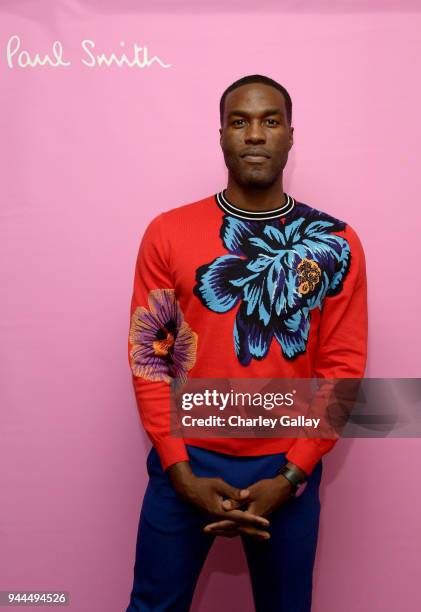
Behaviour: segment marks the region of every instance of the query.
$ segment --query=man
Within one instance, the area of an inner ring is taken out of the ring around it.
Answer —
[[[266,76],[252,75],[234,82],[222,95],[220,106],[220,142],[228,172],[228,188],[202,200],[161,213],[150,222],[141,241],[135,270],[129,341],[129,358],[138,408],[145,429],[153,444],[147,460],[149,479],[140,516],[133,587],[128,611],[189,611],[199,573],[216,535],[242,538],[251,577],[255,607],[258,612],[305,612],[311,610],[312,582],[320,513],[319,488],[322,471],[322,456],[334,447],[335,439],[301,438],[184,438],[171,436],[169,422],[170,383],[195,378],[361,378],[365,371],[367,331],[366,278],[364,253],[357,234],[348,224],[296,200],[283,190],[283,173],[293,141],[292,104],[287,89]]]

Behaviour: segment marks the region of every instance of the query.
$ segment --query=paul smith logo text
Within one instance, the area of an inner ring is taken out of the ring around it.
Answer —
[[[103,67],[107,68],[112,66],[134,68],[148,68],[155,64],[162,68],[170,68],[171,64],[166,63],[156,55],[151,55],[147,47],[134,44],[126,46],[125,41],[119,41],[120,48],[117,52],[99,53],[95,42],[90,39],[83,39],[80,44],[81,52],[80,63],[87,68]],[[70,59],[66,57],[62,42],[57,40],[52,43],[51,50],[40,52],[30,51],[24,47],[19,36],[15,34],[8,39],[6,46],[5,59],[9,69],[41,68],[47,66],[54,68],[66,68],[72,65]]]

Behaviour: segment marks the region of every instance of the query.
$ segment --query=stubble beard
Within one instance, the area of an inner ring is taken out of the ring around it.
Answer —
[[[234,178],[235,182],[242,187],[250,189],[267,189],[273,185],[282,173],[282,169],[276,173],[265,173],[257,169],[246,172],[239,172],[237,168],[228,166],[228,170],[231,177]]]
[[[266,172],[264,172],[257,167],[254,170],[251,166],[246,172],[241,172],[240,167],[241,162],[231,158],[229,154],[224,154],[225,163],[230,177],[240,186],[247,189],[262,190],[269,188],[277,181],[282,174],[287,161],[287,159],[283,160],[285,162],[279,167]]]

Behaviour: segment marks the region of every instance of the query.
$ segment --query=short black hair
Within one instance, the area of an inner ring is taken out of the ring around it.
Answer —
[[[292,100],[287,90],[280,84],[276,81],[264,75],[254,74],[256,75],[249,75],[241,78],[232,83],[223,93],[220,100],[220,122],[222,126],[226,97],[230,92],[243,85],[253,83],[262,83],[273,87],[282,93],[285,99],[288,123],[291,125],[292,117]]]

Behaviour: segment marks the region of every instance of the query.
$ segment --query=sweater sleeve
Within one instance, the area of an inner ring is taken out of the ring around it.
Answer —
[[[184,345],[189,350],[194,348],[194,336],[182,321],[182,315],[175,295],[170,268],[169,253],[169,243],[164,234],[163,227],[163,212],[149,223],[141,240],[136,262],[130,313],[130,325],[128,345],[128,355],[137,406],[142,424],[149,438],[157,450],[163,470],[167,469],[172,464],[189,459],[183,439],[171,435],[170,426],[170,384],[173,378],[176,364],[173,358],[174,339],[182,324],[184,336]]]
[[[343,236],[347,239],[351,254],[349,269],[340,292],[333,296],[325,298],[321,313],[318,350],[314,370],[314,377],[335,379],[348,378],[363,378],[366,366],[368,321],[367,304],[367,283],[365,257],[362,245],[356,233],[351,226],[346,225]],[[297,438],[286,454],[287,460],[297,465],[309,475],[323,455],[329,452],[337,442],[337,438]]]

